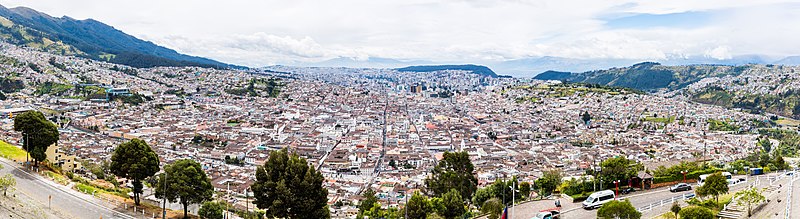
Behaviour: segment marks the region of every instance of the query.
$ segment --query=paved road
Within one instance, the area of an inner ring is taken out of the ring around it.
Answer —
[[[0,157],[0,162],[5,167],[0,171],[0,175],[4,175],[9,173],[13,175],[17,182],[16,191],[24,194],[34,200],[47,206],[48,202],[48,197],[52,197],[51,203],[53,209],[73,218],[79,218],[94,219],[102,217],[108,219],[131,219],[132,217],[100,205],[100,201],[88,195],[77,192],[66,187],[57,184],[38,175],[28,173],[12,162]]]

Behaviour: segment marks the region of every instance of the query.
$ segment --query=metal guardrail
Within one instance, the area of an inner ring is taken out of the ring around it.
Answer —
[[[675,196],[674,196],[668,199],[664,199],[656,202],[654,202],[643,207],[636,209],[640,212],[646,212],[651,210],[654,208],[658,207],[678,201],[684,201],[691,198],[695,197],[695,193],[689,193],[681,195]]]

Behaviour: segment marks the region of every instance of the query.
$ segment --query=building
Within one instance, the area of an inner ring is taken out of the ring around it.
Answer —
[[[72,155],[68,155],[63,152],[60,146],[56,145],[53,145],[47,148],[46,154],[48,162],[54,165],[62,168],[62,170],[71,172],[77,169],[81,169],[82,167],[81,163],[76,159],[76,156]]]

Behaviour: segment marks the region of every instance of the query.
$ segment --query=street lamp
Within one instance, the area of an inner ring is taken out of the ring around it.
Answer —
[[[515,196],[516,188],[515,190],[516,184],[516,177],[514,177],[512,182],[512,186],[509,186],[509,187],[512,191],[512,202],[511,217],[508,218],[514,218],[512,217],[516,215],[514,213],[515,203]]]
[[[681,172],[683,175],[683,183],[686,183],[686,177],[687,171],[686,170],[682,170]]]
[[[616,200],[618,195],[619,186],[618,185],[620,181],[621,180],[616,180],[612,182],[614,183],[616,188],[615,192],[615,196],[614,200]]]

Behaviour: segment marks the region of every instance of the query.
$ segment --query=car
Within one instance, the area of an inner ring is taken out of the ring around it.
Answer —
[[[629,188],[625,188],[620,191],[621,194],[627,194],[635,192],[635,189],[632,187],[627,187]]]
[[[557,210],[542,210],[544,211],[540,211],[537,215],[530,219],[559,219],[560,217],[560,212]]]
[[[746,180],[746,178],[740,178],[738,179],[740,183],[743,182],[747,181]]]
[[[786,172],[786,176],[792,176],[796,173],[793,171],[788,171],[790,172]]]
[[[669,191],[672,192],[676,192],[692,190],[691,186],[689,184],[683,183],[679,183],[675,185],[671,187],[670,187]]]

